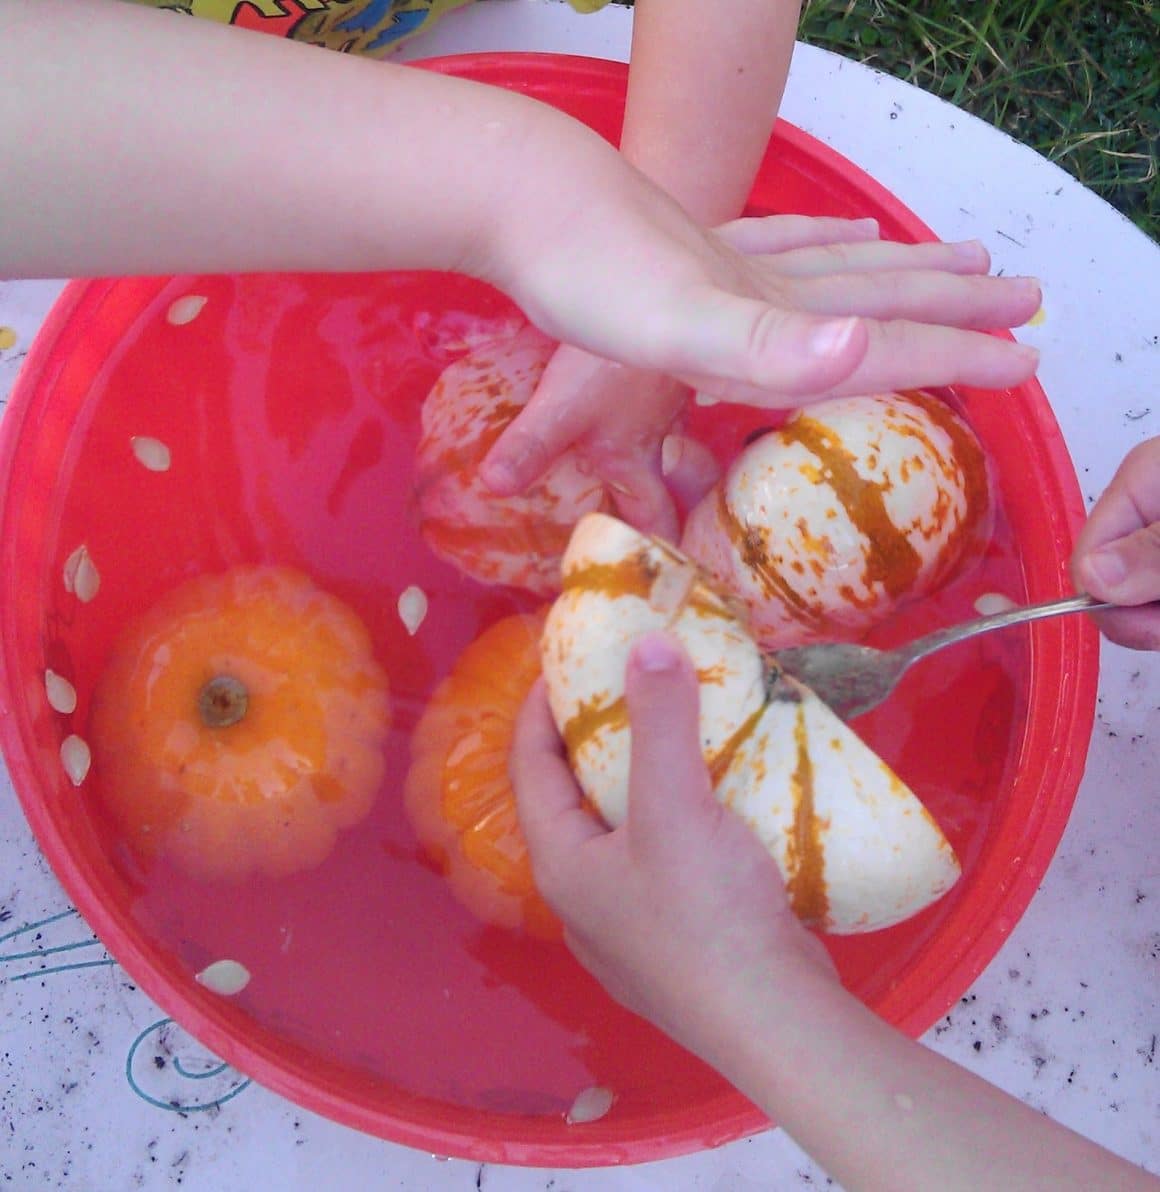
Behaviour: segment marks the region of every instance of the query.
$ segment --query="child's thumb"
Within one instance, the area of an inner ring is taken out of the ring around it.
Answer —
[[[752,388],[790,396],[817,396],[848,378],[865,357],[870,341],[864,320],[853,317],[835,318],[786,310],[759,300],[718,292],[713,301],[700,304],[675,338],[687,363],[682,373],[720,379],[719,392],[710,385],[701,386],[714,395],[729,397],[729,382],[740,382]]]
[[[631,730],[631,764],[628,815],[630,830],[646,839],[656,839],[713,799],[710,780],[701,750],[699,716],[699,682],[692,664],[679,642],[665,633],[652,633],[637,640],[630,654],[625,687]]]
[[[1077,583],[1083,590],[1099,599],[1125,605],[1136,605],[1160,600],[1160,523],[1152,523],[1076,559],[1074,570]]]

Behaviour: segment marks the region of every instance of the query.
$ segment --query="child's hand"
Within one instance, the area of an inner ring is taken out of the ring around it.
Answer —
[[[719,470],[710,450],[675,436],[665,448],[665,440],[676,428],[689,396],[688,388],[665,374],[622,366],[564,343],[556,350],[530,403],[517,418],[515,434],[502,437],[502,443],[480,470],[484,481],[501,496],[519,492],[553,461],[552,451],[575,450],[583,466],[607,484],[619,517],[643,530],[675,541],[679,534],[678,506],[688,510],[716,480]]]
[[[715,799],[699,748],[697,679],[687,657],[670,637],[654,634],[636,643],[627,673],[627,703],[633,731],[628,819],[611,832],[584,810],[548,707],[542,681],[533,690],[518,722],[511,763],[512,779],[538,886],[565,924],[567,945],[611,994],[710,1062],[726,1064],[728,1051],[749,1038],[743,1022],[768,1002],[773,987],[806,969],[811,979],[834,972],[824,948],[791,913],[778,867],[748,827]]]
[[[1078,539],[1070,567],[1077,588],[1103,600],[1126,605],[1141,605],[1160,600],[1160,438],[1154,438],[1135,447],[1124,459],[1105,492],[1096,503]],[[1160,650],[1160,607],[1145,607],[1102,614],[1097,618],[1107,638],[1134,649]]]
[[[998,388],[1024,380],[1033,372],[1038,355],[1031,349],[974,330],[1019,325],[1037,311],[1041,293],[1033,280],[988,278],[989,257],[979,244],[899,244],[879,240],[875,222],[789,216],[737,221],[710,233],[690,234],[654,196],[652,228],[630,231],[631,211],[595,224],[609,239],[577,260],[575,226],[546,256],[571,258],[570,284],[579,298],[589,272],[603,268],[601,254],[611,247],[621,276],[588,311],[566,310],[557,291],[538,319],[535,302],[520,289],[526,283],[547,285],[543,265],[525,266],[511,288],[545,330],[634,362],[665,370],[714,396],[769,407],[792,407],[825,397],[958,382]],[[649,471],[635,483],[642,493],[622,515],[645,528],[663,528],[665,513],[657,447],[679,409],[678,391],[653,379],[637,390],[635,375],[579,367],[572,356],[567,367],[549,371],[532,401],[494,446],[483,467],[484,480],[499,493],[521,491],[573,443],[592,456],[602,477],[621,484],[644,464]],[[615,245],[619,222],[626,244]]]

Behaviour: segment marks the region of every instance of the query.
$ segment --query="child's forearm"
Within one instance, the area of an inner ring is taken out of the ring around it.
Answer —
[[[769,138],[787,77],[800,8],[798,0],[732,0],[726,5],[698,0],[636,0],[629,83],[622,147],[625,156],[678,200],[692,216],[709,227],[740,215]]]
[[[891,1028],[838,985],[803,973],[807,987],[779,1000],[754,997],[754,1033],[744,1039],[741,1032],[712,1046],[719,1053],[709,1058],[851,1192],[926,1190],[976,1192],[981,1188],[1076,1190],[1103,1188],[1157,1192],[1159,1181]]]
[[[563,186],[574,167],[597,174],[604,149],[595,136],[553,110],[503,91],[408,68],[375,63],[111,0],[0,0],[0,274],[34,276],[295,269],[332,270],[422,267],[472,270],[499,211],[541,198],[529,193],[528,175],[553,177]]]

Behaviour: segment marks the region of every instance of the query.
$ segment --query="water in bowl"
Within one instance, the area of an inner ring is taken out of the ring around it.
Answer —
[[[401,803],[411,733],[435,685],[470,641],[501,616],[538,607],[539,599],[509,589],[483,588],[435,558],[422,541],[411,484],[421,401],[441,370],[474,344],[519,325],[519,314],[492,290],[466,279],[397,274],[380,277],[205,277],[144,284],[108,343],[78,354],[59,384],[80,395],[53,491],[49,559],[34,587],[45,609],[42,657],[79,692],[70,724],[83,735],[94,686],[121,630],[167,591],[188,578],[246,562],[294,565],[358,612],[389,675],[393,715],[383,786],[368,818],[344,833],[325,862],[310,873],[224,885],[195,881],[164,860],[144,864],[125,848],[102,813],[99,764],[76,792],[106,872],[100,880],[128,905],[144,946],[175,980],[192,989],[195,974],[221,958],[243,963],[252,979],[230,1002],[231,1020],[256,1046],[324,1077],[369,1106],[405,1096],[493,1114],[561,1120],[579,1091],[597,1084],[615,1092],[617,1112],[643,1119],[707,1103],[727,1091],[700,1063],[610,1000],[560,946],[482,924],[459,905],[418,845]],[[1022,635],[995,635],[950,651],[915,669],[893,700],[858,723],[859,730],[926,802],[963,860],[965,877],[945,900],[909,922],[871,936],[828,941],[847,984],[873,1005],[898,988],[967,895],[975,863],[1012,784],[1028,687],[1028,656]],[[984,592],[1026,597],[1016,543],[1000,508],[991,544],[980,560],[928,601],[907,608],[870,638],[889,645],[972,613]],[[692,427],[726,460],[769,415],[719,406],[696,411]],[[100,579],[92,599],[81,603],[64,588],[59,567],[82,544]],[[413,636],[400,618],[397,598],[412,584],[427,594],[427,615]]]

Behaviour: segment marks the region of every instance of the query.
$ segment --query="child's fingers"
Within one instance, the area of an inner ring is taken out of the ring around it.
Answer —
[[[820,315],[857,315],[880,320],[905,320],[974,329],[1018,326],[1030,319],[1041,306],[1041,289],[1033,279],[954,275],[938,269],[905,269],[788,279],[786,290],[797,310]]]
[[[516,796],[518,816],[539,881],[540,873],[556,871],[572,850],[585,841],[606,834],[600,824],[581,807],[581,794],[566,760],[562,743],[551,715],[544,683],[541,677],[534,685],[517,718],[509,764],[509,772]]]
[[[1131,649],[1155,651],[1160,650],[1160,611],[1151,605],[1096,614],[1094,618],[1103,634],[1112,642]]]
[[[531,400],[492,447],[481,466],[482,479],[494,492],[505,495],[522,491],[569,448],[575,447],[593,478],[607,484],[622,518],[643,530],[671,538],[677,533],[677,514],[660,474],[660,440],[687,400],[687,390],[668,376],[623,367],[564,344],[552,357]]]
[[[794,249],[769,258],[767,263],[780,275],[788,277],[818,277],[838,274],[876,272],[891,270],[939,270],[954,275],[986,274],[990,266],[990,257],[984,246],[978,241],[956,243],[934,242],[908,244],[892,241],[877,240],[865,242],[844,242]]]
[[[1075,559],[1079,561],[1097,550],[1152,524],[1160,522],[1160,436],[1137,445],[1124,458],[1106,489],[1093,507],[1077,541]]]
[[[856,318],[825,318],[795,312],[755,299],[717,290],[697,296],[678,310],[670,310],[667,323],[656,311],[656,343],[665,345],[670,355],[670,371],[698,387],[728,398],[732,393],[761,392],[789,395],[824,395],[858,368],[870,342],[865,322]],[[701,383],[708,378],[716,378],[718,385]]]
[[[719,479],[721,470],[716,458],[708,447],[694,439],[676,433],[666,436],[661,445],[661,470],[664,481],[680,509],[687,512],[698,503]]]
[[[1123,460],[1108,487],[1097,502],[1079,536],[1070,566],[1076,588],[1101,599],[1133,607],[1095,617],[1102,631],[1110,640],[1135,649],[1160,649],[1160,608],[1142,606],[1160,600],[1160,437],[1138,445]]]
[[[609,484],[617,514],[624,521],[644,532],[675,542],[680,534],[679,518],[672,496],[661,477],[659,459],[654,463],[638,457],[613,457],[604,463],[597,459],[593,460],[593,471]]]
[[[479,474],[486,486],[497,496],[510,496],[520,493],[537,479],[574,440],[576,434],[570,434],[557,423],[553,423],[546,434],[540,434],[536,429],[536,422],[527,409],[505,429],[479,466]]]
[[[964,384],[987,389],[1002,389],[1023,382],[1033,375],[1040,355],[1035,348],[1001,337],[979,332],[902,320],[881,321],[867,320],[869,347],[861,366],[835,389],[837,395],[885,392],[918,384],[929,386]]]
[[[646,848],[669,837],[676,826],[686,825],[707,807],[716,807],[700,744],[698,679],[689,658],[673,638],[661,632],[640,637],[631,650],[626,677],[626,694],[631,730],[631,765],[627,823],[633,844]]]
[[[718,226],[715,233],[734,249],[746,255],[776,254],[804,247],[837,243],[873,240],[879,236],[879,224],[874,218],[850,220],[829,217],[813,217],[797,215],[785,215],[760,218],[743,218]]]
[[[1126,535],[1092,550],[1077,554],[1073,566],[1073,573],[1080,589],[1100,599],[1124,605],[1138,605],[1160,600],[1160,522],[1152,522]]]
[[[1138,445],[1125,457],[1104,494],[1099,498],[1080,534],[1071,563],[1072,576],[1077,588],[1098,598],[1129,606],[1140,606],[1160,600],[1160,437]],[[1096,618],[1102,632],[1112,641],[1134,649],[1160,649],[1160,610],[1154,607],[1130,607],[1118,612],[1102,614]]]
[[[885,322],[861,320],[866,347],[854,368],[822,386],[816,383],[825,369],[800,363],[798,358],[769,359],[771,349],[755,345],[751,358],[757,359],[746,381],[722,379],[732,374],[685,374],[682,379],[716,398],[767,408],[785,408],[831,397],[890,391],[914,387],[964,384],[989,389],[1002,389],[1024,382],[1035,373],[1039,354],[1034,348],[991,334],[901,320]]]
[[[592,417],[590,403],[583,399],[586,389],[595,382],[602,370],[613,367],[599,357],[564,346],[552,356],[530,401],[500,436],[480,465],[480,475],[486,485],[498,495],[510,495],[521,492],[538,477],[589,428]]]

